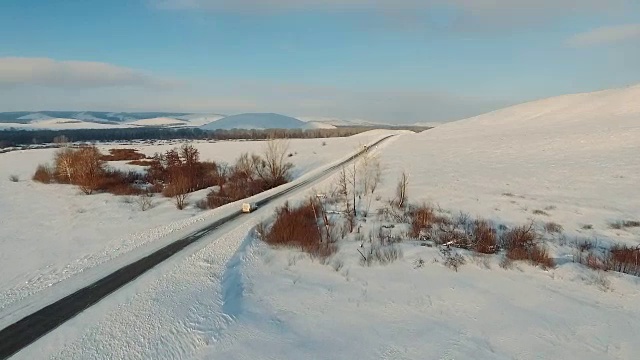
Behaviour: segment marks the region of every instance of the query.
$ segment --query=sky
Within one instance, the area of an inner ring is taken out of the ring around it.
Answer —
[[[357,118],[392,123],[442,122],[468,117],[517,103],[564,94],[640,84],[640,0],[105,0],[101,1],[41,0],[2,0],[0,4],[0,111],[69,110],[207,112],[230,114],[246,112],[276,112],[294,116]]]

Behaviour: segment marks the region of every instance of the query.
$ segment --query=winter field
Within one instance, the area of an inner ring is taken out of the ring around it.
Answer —
[[[40,292],[46,289],[51,293],[56,284],[104,264],[103,273],[117,264],[122,265],[133,256],[148,253],[210,218],[235,209],[239,204],[204,212],[192,204],[205,197],[206,189],[190,195],[191,205],[183,211],[177,211],[171,199],[158,196],[153,198],[154,208],[143,212],[131,197],[107,194],[83,195],[75,186],[52,184],[43,185],[30,180],[37,164],[51,162],[55,149],[43,149],[12,152],[0,155],[0,200],[0,260],[3,270],[0,276],[0,323],[6,325],[7,317],[15,318],[15,306],[22,308],[25,298],[45,299]],[[383,137],[389,132],[372,131],[347,138],[295,140],[290,141],[290,152],[294,155],[288,159],[295,165],[294,174],[296,178],[347,156],[356,151],[358,147]],[[203,160],[214,160],[218,162],[232,162],[243,152],[261,152],[265,142],[195,142]],[[182,142],[177,141],[151,146],[133,146],[147,156],[179,146]],[[143,169],[137,166],[128,165],[124,162],[111,162],[109,166],[130,170]],[[112,148],[132,148],[128,145],[106,145],[99,146],[105,152]],[[18,182],[8,181],[13,174],[18,178]],[[68,291],[68,285],[62,285],[60,291]]]
[[[590,241],[597,249],[622,244],[632,247],[640,245],[640,226],[619,224],[640,222],[640,102],[640,86],[596,93],[571,95],[525,104],[441,126],[419,134],[402,133],[372,150],[382,165],[381,181],[367,218],[358,218],[359,233],[348,234],[337,242],[337,252],[323,261],[295,249],[272,248],[257,238],[256,225],[273,220],[273,210],[285,200],[272,204],[215,231],[208,239],[167,261],[17,354],[15,358],[96,359],[128,358],[201,359],[412,359],[431,358],[454,359],[636,359],[640,351],[640,278],[614,271],[596,271],[573,261],[579,243]],[[167,200],[143,214],[112,195],[83,196],[67,185],[38,185],[27,180],[38,162],[49,160],[53,149],[0,154],[1,176],[20,175],[21,182],[0,181],[2,232],[2,324],[14,317],[33,294],[53,294],[51,285],[72,278],[142,247],[175,238],[191,225],[225,212],[228,207],[205,212],[191,208],[179,213]],[[556,266],[545,268],[518,261],[503,267],[502,254],[482,255],[454,248],[465,262],[455,271],[446,266],[442,252],[426,240],[407,239],[407,226],[382,215],[394,196],[400,173],[408,173],[407,202],[431,205],[440,215],[455,218],[461,213],[509,228],[532,223]],[[349,154],[360,144],[370,142],[390,132],[371,132],[345,139],[293,140],[291,146],[298,179]],[[398,254],[389,264],[363,264],[360,252],[372,246],[368,239],[383,231],[403,239],[394,246]],[[252,143],[197,143],[205,158],[230,161]],[[330,194],[339,182],[339,173],[287,197],[291,203],[299,203],[317,192]],[[143,153],[162,151],[171,144],[141,149]],[[341,214],[333,214],[332,220],[341,221]]]

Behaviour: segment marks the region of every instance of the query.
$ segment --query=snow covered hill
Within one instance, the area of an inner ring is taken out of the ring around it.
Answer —
[[[609,229],[608,222],[626,218],[640,218],[640,201],[629,197],[638,192],[637,181],[640,177],[640,86],[591,93],[562,96],[518,105],[468,119],[442,125],[423,133],[407,136],[405,140],[396,142],[383,156],[385,162],[389,164],[389,175],[399,173],[403,168],[409,172],[411,197],[418,201],[423,200],[437,203],[444,207],[485,217],[523,223],[532,218],[559,222],[570,233],[601,237],[612,237],[640,242],[634,235]],[[548,216],[535,215],[533,211],[549,208]],[[585,225],[594,225],[594,230],[586,231],[581,228]]]
[[[183,126],[187,126],[190,124],[186,121],[167,117],[159,117],[155,118],[152,118],[133,121],[126,123],[129,125],[145,127],[168,127]]]
[[[283,115],[272,113],[245,113],[243,114],[233,115],[212,122],[202,126],[201,128],[205,130],[226,129],[271,129],[275,128],[282,129],[298,129],[309,128],[307,123],[295,118]]]

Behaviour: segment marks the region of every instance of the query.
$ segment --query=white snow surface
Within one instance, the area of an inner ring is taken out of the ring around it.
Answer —
[[[168,117],[155,117],[157,118],[142,119],[129,122],[127,124],[135,126],[150,126],[154,127],[163,126],[185,126],[189,124],[187,121]]]
[[[76,119],[58,118],[46,118],[39,120],[34,120],[27,124],[15,123],[0,123],[0,130],[11,128],[29,130],[62,130],[85,129],[100,129],[123,128],[130,127],[130,126],[118,124],[107,124],[84,121]]]
[[[545,235],[558,267],[546,270],[517,262],[511,270],[498,267],[499,256],[467,257],[467,263],[457,273],[445,267],[437,250],[409,241],[398,245],[404,255],[391,265],[366,267],[359,264],[358,243],[352,239],[339,242],[340,250],[324,264],[296,250],[273,249],[258,241],[251,230],[258,222],[269,219],[282,199],[212,233],[208,238],[171,259],[56,329],[17,355],[17,360],[47,356],[56,359],[416,359],[635,359],[640,351],[640,278],[616,273],[598,273],[572,262],[560,237]],[[640,199],[637,186],[640,172],[640,86],[594,93],[565,96],[525,104],[442,126],[417,134],[403,133],[371,151],[380,155],[384,168],[383,184],[374,208],[384,207],[395,191],[396,181],[402,169],[409,174],[409,200],[439,204],[443,212],[466,212],[508,225],[552,221],[563,225],[567,243],[576,238],[639,245],[640,228],[612,230],[608,222],[625,219],[640,220]],[[26,200],[51,197],[48,191],[32,193],[41,185],[26,185],[0,181],[0,199],[29,196]],[[336,186],[335,176],[286,197],[291,203]],[[314,169],[307,151],[341,148],[332,138],[325,148],[318,144],[305,143],[292,159]],[[34,213],[13,217],[13,221],[31,217],[45,220],[62,206],[43,209],[47,202],[39,200]],[[344,148],[365,142],[383,131],[350,137]],[[21,238],[3,249],[38,245]],[[10,215],[25,199],[17,199],[0,216]],[[365,227],[375,229],[382,221],[370,216]],[[11,166],[35,161],[12,157]],[[29,221],[16,233],[40,226]],[[15,266],[23,264],[13,257],[2,257]],[[534,215],[532,210],[544,210],[548,215]],[[0,168],[5,172],[2,154]]]
[[[21,120],[44,120],[51,119],[53,118],[45,114],[39,113],[33,113],[26,115],[19,118],[17,119]]]
[[[133,199],[105,194],[83,195],[73,186],[32,182],[31,177],[37,165],[52,161],[55,149],[41,149],[9,152],[0,155],[0,258],[4,268],[0,275],[0,326],[16,317],[16,311],[34,299],[45,300],[69,289],[63,282],[100,266],[103,272],[112,268],[111,263],[122,266],[118,259],[129,253],[149,253],[150,249],[165,244],[186,231],[192,231],[205,220],[235,209],[236,204],[210,211],[201,211],[192,206],[183,211],[176,210],[171,200],[158,196],[154,198],[155,207],[142,213]],[[291,157],[287,159],[295,164],[294,175],[299,177],[315,169],[343,158],[365,145],[391,132],[371,131],[356,137],[319,139],[290,140]],[[259,141],[226,141],[222,142],[195,142],[203,160],[232,163],[242,152],[261,152],[266,143]],[[100,146],[103,152],[115,147],[133,147],[148,155],[165,151],[181,144],[177,143],[149,146],[110,145]],[[190,196],[192,204],[205,197],[206,189]],[[115,161],[111,166],[130,169],[136,167]],[[17,175],[21,181],[9,182],[10,175]],[[41,294],[48,289],[47,296]]]
[[[531,218],[541,221],[556,221],[571,235],[614,239],[638,244],[638,232],[610,230],[607,223],[620,220],[640,218],[640,198],[638,188],[640,173],[640,86],[553,98],[516,106],[465,120],[445,124],[422,133],[406,136],[383,154],[382,161],[387,167],[388,182],[395,182],[399,173],[405,169],[409,176],[409,197],[416,202],[426,201],[437,204],[444,208],[511,223],[525,223]],[[594,231],[581,230],[582,225],[594,225]],[[549,216],[532,214],[533,210],[544,210]]]

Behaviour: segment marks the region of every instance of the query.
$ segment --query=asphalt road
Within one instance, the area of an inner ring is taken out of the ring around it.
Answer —
[[[178,240],[146,256],[109,274],[95,282],[25,317],[0,331],[0,359],[6,359],[29,345],[86,309],[97,303],[110,294],[187,247],[201,239],[224,224],[242,216],[242,212],[238,211],[209,224],[205,227]],[[365,153],[366,149],[361,151],[342,162],[331,167],[316,175],[256,202],[259,208],[296,190],[317,181],[333,172]],[[369,145],[370,149],[394,135],[390,135]]]

